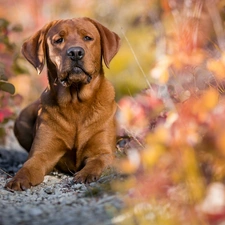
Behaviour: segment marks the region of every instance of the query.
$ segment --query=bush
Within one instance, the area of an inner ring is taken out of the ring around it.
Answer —
[[[118,118],[121,136],[129,139],[125,147],[126,157],[119,160],[116,164],[118,169],[122,172],[130,175],[123,185],[119,183],[114,183],[115,188],[127,193],[125,199],[127,206],[122,216],[114,219],[120,219],[121,224],[222,224],[225,220],[225,187],[224,183],[225,177],[225,100],[224,95],[225,63],[223,50],[224,42],[221,38],[225,34],[220,32],[223,25],[220,15],[221,6],[220,2],[202,1],[155,1],[158,8],[158,21],[154,21],[161,30],[154,31],[159,35],[155,46],[160,57],[156,57],[156,62],[150,73],[149,78],[155,82],[146,91],[133,97],[126,97],[120,100]]]
[[[0,55],[1,59],[0,64],[0,144],[4,144],[5,137],[7,133],[6,130],[6,125],[9,120],[14,120],[15,116],[16,110],[22,99],[20,95],[15,95],[15,89],[14,85],[8,82],[8,78],[12,76],[16,73],[23,71],[17,63],[19,49],[15,44],[10,42],[9,37],[10,32],[20,32],[22,28],[18,25],[12,27],[8,20],[0,19],[0,47],[1,51]]]

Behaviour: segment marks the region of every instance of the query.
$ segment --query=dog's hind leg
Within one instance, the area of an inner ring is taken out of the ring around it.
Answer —
[[[18,140],[21,146],[29,152],[33,142],[35,132],[35,128],[36,120],[40,104],[40,103],[39,99],[28,106],[23,110],[22,111],[16,120],[14,127],[14,133]]]

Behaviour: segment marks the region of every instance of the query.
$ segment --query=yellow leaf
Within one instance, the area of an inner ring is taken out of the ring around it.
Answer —
[[[136,172],[137,169],[137,165],[128,159],[123,159],[125,160],[121,160],[119,167],[120,171],[123,173],[128,174],[134,174],[132,173]]]
[[[158,163],[159,158],[164,154],[164,150],[165,151],[163,146],[161,145],[156,144],[148,148],[144,151],[143,150],[142,156],[142,160],[144,165],[148,168],[153,166]]]
[[[183,166],[185,177],[184,177],[186,181],[186,185],[189,190],[189,194],[190,200],[192,200],[195,202],[201,200],[203,196],[204,192],[204,186],[203,182],[201,178],[201,174],[199,168],[198,162],[197,160],[196,153],[193,148],[186,146],[185,145],[182,149],[183,155]]]
[[[121,184],[121,180],[116,180],[112,181],[111,186],[113,190],[127,193],[127,190],[131,189],[137,186],[137,181],[135,177],[131,176],[127,179],[126,178],[126,182],[122,182]]]
[[[163,144],[167,143],[170,138],[169,137],[168,127],[160,126],[158,126],[155,130],[155,132],[153,133],[151,133],[147,136],[146,141],[149,145],[149,146],[153,146],[153,144]]]
[[[216,78],[220,79],[224,79],[225,77],[225,67],[223,62],[223,58],[222,60],[217,60],[211,59],[207,62],[207,66],[208,70],[212,71],[216,77]]]

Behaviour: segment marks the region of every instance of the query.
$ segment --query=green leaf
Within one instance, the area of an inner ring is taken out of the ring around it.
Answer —
[[[11,94],[14,94],[15,93],[15,89],[14,85],[6,81],[2,80],[0,80],[0,90],[7,92]]]
[[[4,69],[5,68],[1,67],[1,62],[0,65],[0,82],[2,80],[6,81],[7,79],[6,75],[5,77]]]
[[[9,21],[5,19],[1,18],[0,19],[0,29],[5,28],[8,26],[9,26]]]
[[[23,66],[24,59],[23,59],[20,57],[16,56],[12,66],[13,71],[17,74],[22,74],[27,73],[27,74],[29,73],[27,69]]]

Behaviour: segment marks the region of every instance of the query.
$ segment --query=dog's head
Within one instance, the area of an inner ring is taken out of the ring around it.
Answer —
[[[98,22],[88,18],[77,18],[79,19],[63,20],[56,20],[46,25],[25,42],[22,47],[22,52],[26,59],[37,69],[38,73],[41,73],[45,63],[46,58],[48,69],[54,71],[53,75],[55,79],[59,80],[63,86],[67,87],[75,83],[81,83],[85,84],[90,83],[93,77],[100,73],[102,66],[102,58],[103,58],[106,66],[109,67],[109,63],[118,51],[120,38],[113,32],[112,32]]]

